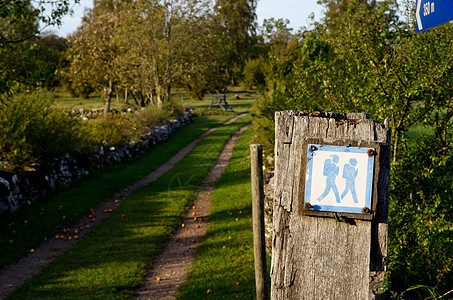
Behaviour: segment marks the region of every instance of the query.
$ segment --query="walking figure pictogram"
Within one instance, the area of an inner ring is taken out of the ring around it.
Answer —
[[[339,166],[336,165],[339,161],[339,157],[336,155],[331,155],[331,159],[326,159],[324,163],[323,175],[327,177],[326,180],[326,186],[324,191],[321,196],[316,200],[321,201],[329,194],[329,193],[331,189],[333,190],[336,200],[337,203],[340,203],[340,198],[338,190],[335,181],[337,174],[338,176],[339,170]]]
[[[354,203],[358,203],[356,191],[355,186],[355,181],[358,171],[358,169],[354,167],[357,165],[357,161],[354,157],[349,160],[349,164],[345,164],[343,170],[343,176],[342,176],[346,181],[346,186],[341,196],[342,200],[347,194],[350,191],[352,195]]]

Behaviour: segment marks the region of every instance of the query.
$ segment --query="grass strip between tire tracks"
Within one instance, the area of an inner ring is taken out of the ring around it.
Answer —
[[[11,295],[11,299],[123,299],[134,295],[134,288],[138,285],[153,257],[161,250],[165,241],[180,222],[180,217],[194,197],[196,189],[216,162],[217,158],[225,143],[235,131],[250,121],[250,116],[241,118],[232,124],[217,129],[203,140],[171,170],[152,183],[122,201],[120,205],[109,218],[88,234],[72,248],[58,257],[38,275],[34,277]]]
[[[235,146],[232,157],[223,175],[216,185],[216,189],[211,195],[211,201],[212,207],[206,237],[197,249],[194,266],[191,270],[185,283],[181,286],[177,299],[255,299],[255,292],[253,238],[253,227],[251,200],[250,168],[249,149],[251,137],[251,129],[248,129],[239,139]],[[270,265],[268,260],[268,270]]]

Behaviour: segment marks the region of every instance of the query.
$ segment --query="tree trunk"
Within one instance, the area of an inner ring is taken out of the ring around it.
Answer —
[[[106,93],[106,97],[104,111],[104,117],[107,117],[107,115],[110,111],[111,99],[113,95],[114,90],[112,81],[110,80],[108,84],[104,89]]]
[[[124,96],[124,103],[127,104],[128,104],[128,89],[126,86]]]
[[[134,100],[135,105],[137,105],[138,107],[139,104],[137,99],[135,95],[131,90],[130,92]]]

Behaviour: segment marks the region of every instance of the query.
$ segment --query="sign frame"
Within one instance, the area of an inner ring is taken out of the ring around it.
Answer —
[[[300,173],[299,193],[298,200],[299,214],[304,215],[318,217],[327,217],[339,219],[349,219],[366,220],[370,221],[374,219],[377,211],[376,207],[378,202],[377,195],[377,189],[380,170],[379,165],[381,149],[381,144],[375,142],[334,140],[336,141],[327,141],[323,139],[315,138],[307,138],[302,145],[302,161]],[[315,144],[329,146],[342,146],[366,148],[371,148],[375,149],[374,154],[374,167],[371,194],[371,201],[369,211],[361,213],[341,212],[328,211],[314,210],[313,207],[306,206],[305,196],[306,174],[308,164],[307,157],[309,144]]]

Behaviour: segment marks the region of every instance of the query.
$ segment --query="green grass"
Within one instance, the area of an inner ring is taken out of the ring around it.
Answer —
[[[422,138],[422,134],[426,137],[431,137],[434,135],[434,131],[432,127],[430,126],[422,126],[420,130],[420,125],[416,124],[415,124],[411,126],[410,126],[406,132],[405,131],[405,135],[408,139],[412,140],[416,140]],[[421,129],[421,133],[420,131]]]
[[[250,161],[247,157],[249,153],[249,147],[252,131],[248,129],[239,139],[235,147],[231,160],[211,197],[212,209],[206,238],[197,249],[195,258],[196,262],[189,275],[179,292],[177,299],[254,299],[256,293],[255,289],[254,268],[252,213],[251,208]]]
[[[87,99],[82,98],[72,97],[63,87],[58,87],[53,91],[46,93],[53,98],[55,102],[56,107],[66,111],[73,109],[78,111],[81,107],[86,110],[101,109],[105,108],[104,107],[104,100],[100,94],[94,94],[90,95]],[[114,108],[120,111],[129,107],[135,106],[131,104],[130,105],[126,104],[121,101],[119,102],[113,97],[111,104],[111,108]],[[130,100],[134,103],[132,97]]]
[[[194,122],[177,130],[168,140],[161,143],[152,148],[145,154],[131,162],[99,171],[93,173],[76,181],[69,188],[61,188],[54,193],[36,201],[32,205],[23,207],[14,213],[3,215],[0,221],[0,267],[10,262],[14,262],[29,253],[29,249],[37,247],[46,237],[52,237],[54,233],[69,225],[99,203],[105,201],[120,189],[130,185],[155,169],[170,158],[185,146],[208,129],[220,124],[229,118],[228,116],[197,117]],[[61,212],[56,210],[62,205]]]
[[[100,94],[93,94],[87,99],[73,97],[61,87],[60,87],[49,93],[55,101],[55,106],[65,111],[73,109],[78,110],[83,107],[86,110],[99,109],[103,109],[104,105],[104,101]],[[190,107],[203,112],[204,115],[209,114],[232,114],[230,113],[226,113],[219,107],[215,107],[208,111],[208,109],[213,97],[206,93],[202,101],[193,100],[181,89],[174,89],[170,99],[179,103],[183,102],[185,107]],[[236,113],[250,112],[251,107],[257,96],[257,92],[250,90],[244,90],[238,87],[230,87],[227,93],[227,100],[232,106]],[[125,104],[120,97],[120,101],[116,101],[116,97],[112,99],[111,108],[114,108],[120,111],[135,106],[132,96],[129,100],[130,104]],[[234,99],[234,95],[239,95],[239,99]]]
[[[226,99],[228,103],[232,106],[236,113],[250,112],[253,103],[257,97],[257,92],[250,90],[244,90],[238,87],[230,87],[226,95]],[[175,91],[171,98],[175,101],[181,101],[181,94],[184,99],[184,106],[193,108],[197,111],[203,114],[232,114],[230,113],[225,113],[220,107],[216,106],[208,110],[209,107],[212,101],[212,97],[206,93],[202,100],[193,100],[188,97],[183,91]],[[239,95],[239,99],[234,99],[234,95]],[[217,96],[214,90],[214,94]]]
[[[131,297],[134,293],[134,288],[140,284],[140,280],[145,274],[145,269],[150,266],[153,257],[161,250],[164,242],[180,222],[180,217],[194,197],[194,190],[202,181],[216,161],[219,153],[231,134],[250,120],[249,116],[240,119],[234,123],[220,128],[208,136],[171,170],[156,181],[138,191],[133,195],[123,200],[120,205],[109,218],[88,234],[72,248],[58,257],[40,273],[11,295],[10,299],[123,299]],[[121,218],[122,214],[126,214],[126,218]]]

